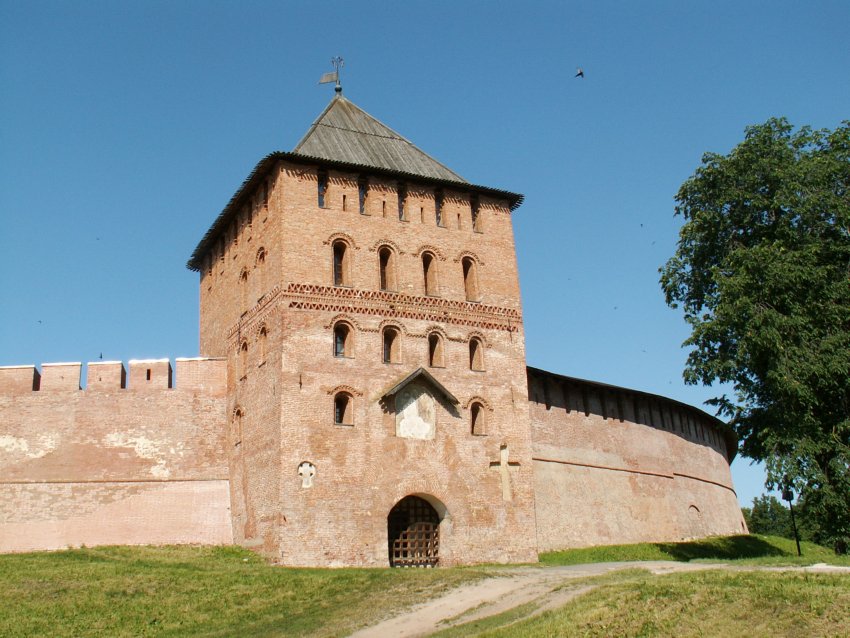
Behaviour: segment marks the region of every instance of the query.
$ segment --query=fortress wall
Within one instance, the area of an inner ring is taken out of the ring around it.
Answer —
[[[225,362],[221,360],[180,359],[176,361],[177,387],[170,387],[171,367],[167,360],[130,362],[130,384],[121,362],[90,362],[87,389],[80,390],[80,364],[43,365],[40,389],[25,391],[22,377],[35,378],[34,368],[0,369],[0,544],[0,551],[24,551],[80,545],[201,542],[226,544],[232,537],[229,513],[228,471],[225,450]]]
[[[723,423],[696,409],[661,397],[557,375],[529,368],[529,382],[539,551],[595,545],[663,541],[746,532],[732,484],[729,464],[734,454],[733,439]]]

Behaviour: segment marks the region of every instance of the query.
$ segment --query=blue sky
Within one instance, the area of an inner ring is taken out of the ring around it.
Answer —
[[[198,347],[197,275],[183,267],[197,242],[257,161],[272,150],[291,150],[332,96],[332,88],[316,84],[332,56],[344,56],[343,84],[346,96],[470,181],[525,194],[525,203],[514,216],[530,365],[565,374],[640,389],[699,405],[718,389],[685,386],[681,378],[687,329],[679,313],[664,306],[657,270],[674,251],[680,220],[673,216],[673,196],[706,151],[726,152],[742,139],[745,126],[783,115],[796,125],[833,128],[850,116],[850,2],[429,2],[87,1],[0,0],[0,365],[104,359],[194,356]],[[746,505],[762,491],[763,471],[739,458],[732,467],[740,501]],[[587,73],[585,79],[572,78],[578,65]]]

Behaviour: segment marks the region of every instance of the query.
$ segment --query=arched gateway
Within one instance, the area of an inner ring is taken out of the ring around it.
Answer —
[[[389,564],[393,567],[432,567],[437,565],[439,558],[439,526],[441,518],[436,509],[426,500],[417,496],[409,495],[400,500],[390,511],[387,518]]]

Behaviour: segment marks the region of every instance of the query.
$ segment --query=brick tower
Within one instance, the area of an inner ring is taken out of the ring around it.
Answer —
[[[273,153],[261,160],[200,242],[187,265],[200,273],[200,354],[228,358],[228,442],[234,540],[286,565],[411,565],[535,561],[537,549],[530,426],[522,317],[511,217],[522,196],[469,183],[337,93],[293,151]]]

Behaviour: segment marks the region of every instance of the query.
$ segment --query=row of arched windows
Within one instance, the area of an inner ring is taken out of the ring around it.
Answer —
[[[335,425],[342,425],[351,426],[355,425],[354,420],[354,410],[355,400],[353,395],[347,391],[341,391],[334,394],[333,409],[333,421]],[[487,421],[486,414],[487,410],[481,401],[473,400],[469,406],[469,420],[470,434],[478,436],[482,436],[487,434]]]
[[[332,269],[334,286],[349,287],[353,285],[351,258],[352,249],[344,239],[338,239],[332,243]],[[398,282],[395,251],[390,245],[383,245],[378,250],[379,285],[381,290],[394,291],[398,289]],[[427,250],[421,253],[421,275],[425,296],[439,296],[440,292],[438,277],[438,260],[434,253]],[[478,282],[478,265],[473,257],[466,255],[461,260],[461,265],[465,294],[467,301],[479,301],[480,297]]]
[[[345,321],[338,321],[333,328],[333,353],[335,357],[354,358],[354,331],[350,324]],[[386,326],[381,330],[382,358],[382,363],[401,363],[401,340],[399,328],[392,326]],[[438,331],[428,333],[427,345],[428,343],[427,357],[428,367],[445,367],[445,355],[444,338]],[[473,335],[468,342],[468,361],[470,370],[479,371],[484,371],[484,347],[481,339]]]
[[[336,425],[355,426],[354,415],[355,400],[353,395],[347,391],[340,391],[334,394],[333,403],[333,423]],[[487,409],[480,400],[473,400],[469,406],[469,431],[471,435],[482,436],[487,435]],[[243,419],[244,413],[241,407],[237,407],[233,413],[233,423],[232,434],[235,447],[242,443],[243,431]]]

